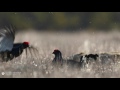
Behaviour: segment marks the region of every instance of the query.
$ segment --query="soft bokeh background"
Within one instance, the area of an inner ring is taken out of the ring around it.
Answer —
[[[31,28],[39,30],[50,31],[73,31],[90,30],[98,30],[109,31],[117,29],[117,30],[120,29],[120,12],[0,12],[0,25],[12,24],[16,26],[17,28],[22,29],[26,29]]]
[[[58,77],[67,78],[87,78],[85,77],[90,78],[90,77],[95,78],[102,78],[106,77],[111,78],[113,77],[118,78],[120,77],[120,59],[116,60],[116,63],[112,63],[105,65],[97,64],[90,66],[89,67],[85,69],[73,68],[69,68],[66,66],[62,68],[58,67],[58,68],[54,67],[51,63],[54,57],[55,56],[51,53],[57,48],[62,52],[64,60],[69,58],[76,54],[83,52],[88,54],[89,53],[93,53],[114,52],[120,52],[120,19],[120,12],[0,12],[0,27],[3,27],[11,24],[15,26],[16,28],[15,43],[18,42],[29,41],[31,45],[32,45],[38,49],[38,56],[35,57],[30,55],[30,53],[29,52],[27,58],[25,52],[19,57],[16,58],[11,61],[5,62],[0,62],[0,77],[4,78],[8,77],[12,78],[16,77],[21,78],[38,78],[36,77],[45,78],[60,78]]]

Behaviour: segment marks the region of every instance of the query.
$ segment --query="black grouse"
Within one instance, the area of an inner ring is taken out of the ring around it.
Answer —
[[[12,60],[12,59],[21,55],[24,49],[26,49],[26,56],[27,54],[27,47],[30,52],[31,54],[31,50],[29,49],[35,49],[37,52],[37,49],[31,46],[30,48],[29,43],[29,42],[15,43],[14,42],[15,36],[15,32],[16,28],[12,26],[8,26],[10,27],[5,27],[4,29],[0,29],[0,59],[1,57],[2,61],[5,61]]]
[[[85,55],[87,65],[90,61],[91,62],[92,59],[92,62],[96,62],[97,59],[98,61],[99,55],[97,54],[87,54],[89,55]]]
[[[83,64],[79,62],[72,59],[68,59],[66,60],[62,58],[62,54],[60,50],[56,49],[53,51],[53,53],[55,56],[52,62],[52,63],[56,65],[56,64],[59,65],[65,65],[65,64],[71,67],[71,66],[74,67],[81,67],[82,65]]]

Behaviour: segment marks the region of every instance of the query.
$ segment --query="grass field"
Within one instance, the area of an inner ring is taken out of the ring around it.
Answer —
[[[68,58],[73,55],[79,53],[83,52],[88,53],[93,53],[112,52],[120,52],[120,32],[108,32],[104,33],[100,32],[88,32],[68,33],[61,33],[63,32],[55,33],[46,33],[40,32],[31,31],[27,32],[21,32],[16,34],[15,42],[18,42],[29,41],[31,45],[32,45],[38,49],[39,51],[38,56],[36,57],[30,55],[30,53],[29,52],[27,58],[25,52],[19,57],[11,61],[5,62],[0,62],[0,78],[107,78],[105,77],[111,78],[116,77],[114,78],[119,78],[120,76],[120,66],[119,62],[115,63],[116,64],[104,65],[96,65],[88,66],[88,68],[87,69],[83,69],[81,70],[77,68],[69,68],[66,66],[65,66],[61,68],[54,67],[51,63],[54,57],[55,56],[51,53],[55,50],[53,49],[57,49],[61,50],[64,59]]]

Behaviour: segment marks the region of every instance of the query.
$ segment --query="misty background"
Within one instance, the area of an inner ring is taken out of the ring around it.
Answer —
[[[0,28],[1,28],[8,25],[14,25],[17,29],[18,33],[16,33],[15,38],[15,43],[27,41],[28,42],[34,47],[38,50],[38,55],[33,54],[32,56],[29,51],[30,50],[24,50],[22,54],[18,57],[13,59],[13,60],[6,62],[0,62],[0,77],[4,78],[8,77],[13,78],[11,77],[26,78],[32,77],[37,78],[38,77],[47,78],[55,78],[59,77],[70,78],[76,77],[81,78],[89,77],[96,78],[105,78],[103,77],[111,78],[116,77],[120,78],[120,31],[120,12],[0,12]],[[54,56],[52,53],[55,49],[59,49],[62,53],[63,59],[67,60],[72,57],[76,54],[78,54],[82,52],[86,54],[112,53],[116,53],[117,58],[102,58],[107,61],[108,59],[108,63],[104,64],[100,63],[96,63],[89,65],[88,64],[88,68],[82,68],[84,69],[76,68],[74,69],[67,66],[59,68],[56,68],[52,63]],[[26,52],[28,53],[26,56]],[[72,33],[67,33],[70,32]]]
[[[13,25],[20,30],[27,30],[31,29],[43,31],[65,31],[69,32],[74,31],[91,30],[93,31],[94,30],[106,31],[119,30],[120,28],[120,12],[0,12],[0,26],[3,26],[11,24]]]

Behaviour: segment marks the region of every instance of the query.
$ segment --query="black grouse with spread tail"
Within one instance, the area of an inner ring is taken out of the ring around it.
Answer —
[[[15,30],[17,29],[12,26],[8,26],[10,27],[5,27],[4,29],[0,29],[0,56],[2,57],[0,57],[2,61],[5,61],[12,60],[12,59],[21,55],[24,49],[26,50],[26,56],[27,54],[27,47],[30,52],[31,54],[31,50],[29,49],[33,49],[38,50],[33,47],[30,47],[29,44],[29,42],[15,43],[14,44],[15,34]]]

